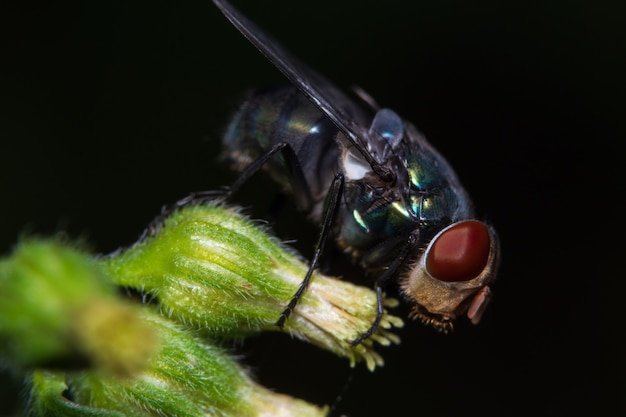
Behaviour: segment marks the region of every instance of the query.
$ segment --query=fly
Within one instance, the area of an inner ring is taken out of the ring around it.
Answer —
[[[224,138],[225,149],[241,176],[230,188],[230,196],[256,172],[264,166],[277,181],[289,188],[299,207],[320,225],[320,232],[308,273],[276,323],[281,329],[304,292],[328,240],[332,239],[368,271],[378,273],[375,283],[377,298],[376,316],[369,330],[351,343],[356,345],[371,335],[376,329],[384,312],[382,291],[385,284],[399,276],[398,283],[405,299],[412,304],[411,316],[444,332],[452,331],[454,319],[465,314],[474,324],[478,323],[491,297],[490,284],[494,282],[500,246],[493,228],[475,217],[471,201],[448,162],[430,145],[414,126],[389,109],[379,107],[363,91],[359,94],[366,106],[359,105],[322,76],[302,63],[224,0],[212,0],[227,18],[293,85],[287,88],[259,90],[246,101],[232,121]]]

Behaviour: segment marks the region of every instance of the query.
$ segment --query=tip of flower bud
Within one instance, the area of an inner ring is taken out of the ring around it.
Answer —
[[[12,255],[0,260],[0,338],[5,346],[3,352],[15,366],[27,368],[37,366],[59,369],[75,369],[89,366],[109,374],[127,376],[141,369],[154,349],[155,339],[150,331],[137,317],[137,312],[115,295],[114,286],[91,257],[75,248],[56,240],[30,239],[21,242]]]
[[[354,346],[352,341],[368,331],[376,315],[376,293],[371,289],[321,274],[316,273],[310,283],[308,289],[294,310],[292,317],[286,323],[285,328],[293,334],[321,347],[349,359],[352,367],[358,362],[364,362],[369,370],[384,366],[384,360],[376,351],[376,345],[387,346],[400,343],[400,338],[389,329],[403,327],[403,320],[385,311],[378,326],[369,338]],[[397,305],[397,300],[385,297],[384,306]]]
[[[83,307],[77,312],[73,332],[76,342],[91,360],[96,370],[106,375],[122,378],[127,378],[136,375],[145,368],[149,360],[158,350],[160,346],[157,333],[147,325],[141,316],[139,308],[117,300],[98,300]]]

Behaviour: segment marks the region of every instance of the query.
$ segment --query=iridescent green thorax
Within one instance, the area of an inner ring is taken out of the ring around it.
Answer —
[[[416,142],[407,141],[402,144],[393,164],[396,176],[396,186],[392,187],[382,182],[370,173],[357,180],[346,183],[345,199],[346,209],[339,238],[339,244],[350,251],[367,265],[376,264],[394,256],[397,247],[403,244],[409,234],[414,234],[419,242],[426,243],[436,230],[454,221],[471,216],[471,209],[465,193],[447,162],[432,148]]]

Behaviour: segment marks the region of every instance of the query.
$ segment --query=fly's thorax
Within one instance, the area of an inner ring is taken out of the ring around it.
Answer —
[[[307,184],[293,184],[293,176],[282,154],[275,155],[263,166],[276,181],[284,185],[294,193],[302,192],[302,187],[307,187],[314,199],[314,207],[302,207],[308,211],[317,211],[316,206],[322,203],[337,168],[339,151],[336,142],[339,131],[328,118],[323,115],[306,97],[293,87],[257,89],[247,98],[233,118],[224,137],[225,153],[235,169],[242,171],[267,150],[278,143],[288,143],[294,152]]]
[[[425,244],[439,230],[455,219],[473,217],[472,205],[454,173],[447,162],[409,123],[405,123],[405,137],[394,144],[393,152],[388,152],[384,161],[386,168],[394,173],[394,182],[379,178],[358,150],[353,147],[344,147],[342,155],[341,164],[346,180],[344,195],[344,204],[338,241],[342,247],[358,254],[362,264],[367,267],[393,258],[401,246],[407,243],[410,234],[421,244]]]
[[[345,209],[343,213],[341,234],[345,244],[357,248],[367,248],[382,241],[401,234],[407,234],[417,226],[415,220],[402,204],[402,197],[396,187],[391,187],[387,184],[378,182],[376,178],[366,179],[359,181],[348,181],[344,187],[344,195]]]
[[[414,304],[413,316],[446,332],[452,329],[452,323],[459,316],[465,314],[475,325],[480,321],[482,314],[490,299],[490,285],[494,280],[498,265],[499,242],[492,228],[477,220],[464,220],[449,225],[434,236],[421,255],[401,280],[400,284],[406,298]]]

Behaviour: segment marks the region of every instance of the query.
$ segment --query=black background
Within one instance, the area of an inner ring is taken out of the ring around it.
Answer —
[[[624,86],[626,38],[624,4],[581,1],[437,1],[393,2],[320,0],[316,2],[258,1],[240,5],[243,11],[309,64],[346,89],[355,83],[414,123],[452,163],[475,202],[481,217],[495,225],[502,242],[502,262],[492,307],[478,327],[461,323],[455,334],[444,336],[411,321],[401,331],[402,345],[380,349],[387,366],[371,374],[359,364],[338,411],[354,416],[412,414],[428,416],[474,413],[485,416],[545,414],[593,415],[626,412],[622,311],[624,269],[616,258],[624,252],[623,197]],[[131,1],[3,5],[0,69],[0,253],[8,253],[22,232],[49,235],[61,232],[86,241],[99,254],[132,243],[162,206],[190,192],[229,184],[235,178],[218,159],[220,136],[245,89],[282,82],[281,75],[254,50],[209,1]],[[263,384],[317,403],[334,402],[350,372],[346,361],[279,334],[255,338],[237,346]],[[302,252],[308,257],[316,229],[288,209],[276,222],[275,231],[282,239],[298,239]],[[240,201],[259,217],[270,201],[260,187],[250,187]],[[9,410],[16,390],[7,387],[0,396],[0,409]]]

